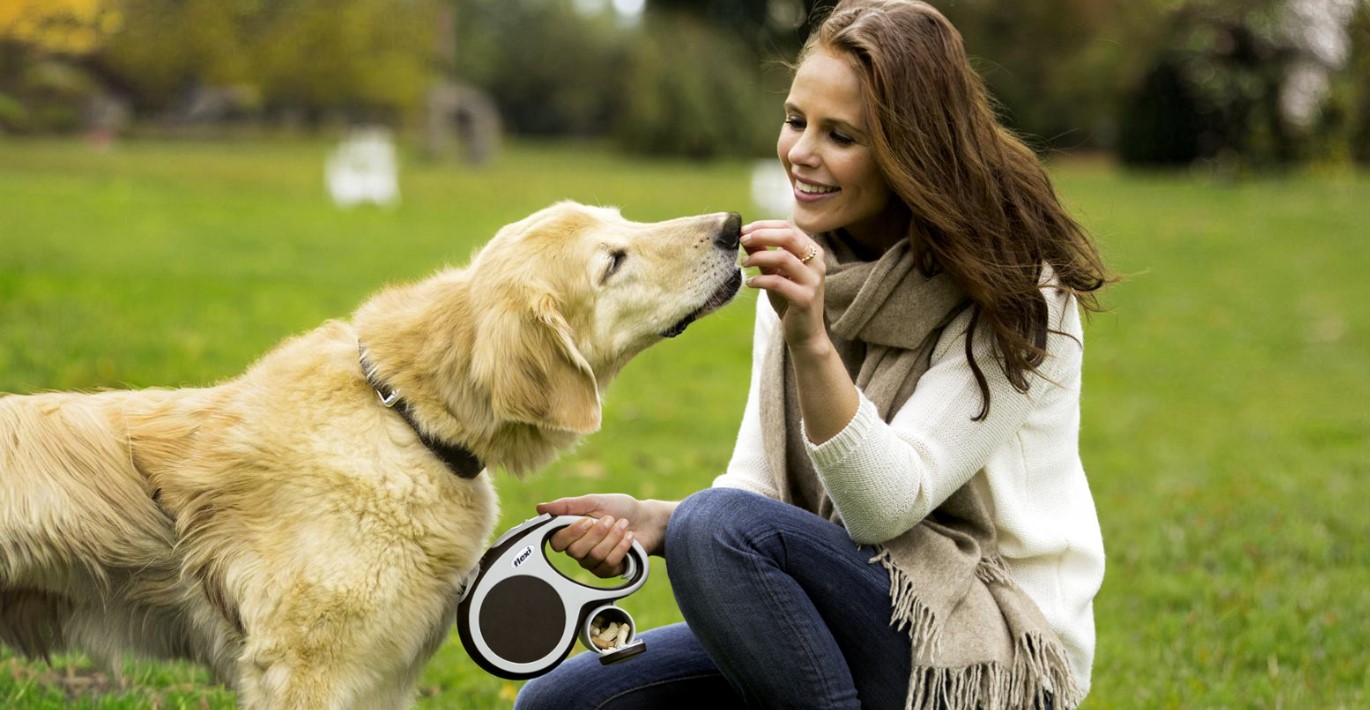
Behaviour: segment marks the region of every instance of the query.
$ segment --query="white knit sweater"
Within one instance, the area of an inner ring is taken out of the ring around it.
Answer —
[[[1083,331],[1074,297],[1049,288],[1045,290],[1053,330],[1047,342],[1048,357],[1026,394],[1015,391],[994,359],[990,339],[981,327],[973,343],[976,359],[989,383],[992,405],[985,421],[971,421],[980,411],[982,399],[964,350],[964,337],[970,321],[969,310],[951,322],[934,351],[930,369],[922,376],[913,395],[887,425],[862,393],[855,418],[836,436],[816,447],[804,437],[811,460],[853,541],[865,545],[892,539],[920,521],[967,481],[979,487],[993,510],[1001,552],[1016,583],[1034,600],[1065,646],[1073,672],[1082,690],[1088,691],[1095,640],[1092,603],[1104,573],[1104,550],[1095,508],[1078,451]],[[779,498],[764,452],[759,406],[760,369],[781,321],[763,294],[758,299],[750,391],[735,450],[726,472],[714,481],[715,486],[747,489],[774,498]]]

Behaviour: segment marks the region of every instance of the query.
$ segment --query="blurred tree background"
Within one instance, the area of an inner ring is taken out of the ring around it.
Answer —
[[[319,131],[363,122],[385,124],[417,140],[427,131],[485,121],[514,136],[597,139],[635,153],[696,157],[770,153],[793,53],[831,0],[0,0],[0,131],[14,134],[277,130]],[[961,29],[1008,122],[1041,150],[1113,151],[1132,166],[1209,164],[1225,169],[1278,168],[1296,164],[1370,162],[1370,2],[1357,0],[932,0]]]

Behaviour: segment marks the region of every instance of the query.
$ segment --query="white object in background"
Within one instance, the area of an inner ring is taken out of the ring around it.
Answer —
[[[760,218],[788,219],[793,215],[794,199],[791,184],[785,170],[777,159],[755,161],[751,178],[751,195],[754,206],[760,212]]]
[[[341,207],[350,207],[364,202],[389,207],[399,202],[398,169],[394,144],[389,130],[381,127],[370,127],[353,130],[326,161],[325,171],[328,188],[334,202]]]

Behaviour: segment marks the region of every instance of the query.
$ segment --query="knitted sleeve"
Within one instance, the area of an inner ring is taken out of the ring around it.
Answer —
[[[760,412],[760,381],[767,348],[771,345],[774,330],[779,327],[779,318],[769,304],[766,294],[758,294],[752,356],[752,367],[749,391],[732,457],[724,473],[714,480],[713,486],[746,489],[775,499],[780,497],[769,469],[764,451]]]
[[[1075,298],[1047,289],[1051,323],[1068,326],[1065,333],[1051,333],[1047,342],[1048,358],[1038,373],[1031,377],[1028,393],[1015,390],[993,357],[991,338],[982,330],[976,333],[971,346],[990,387],[991,405],[987,418],[973,422],[983,402],[963,345],[970,318],[969,312],[951,322],[934,352],[932,365],[920,380],[913,395],[886,425],[864,393],[854,419],[838,435],[816,447],[804,436],[811,459],[853,540],[866,545],[894,538],[923,519],[983,468],[990,455],[1014,435],[1037,405],[1071,371],[1081,367],[1082,351],[1077,317],[1063,318],[1066,308],[1074,315]],[[1062,446],[1071,446],[1077,431],[1061,431]]]

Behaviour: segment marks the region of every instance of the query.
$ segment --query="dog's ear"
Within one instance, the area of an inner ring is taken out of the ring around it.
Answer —
[[[473,370],[490,388],[494,413],[500,419],[582,434],[596,432],[601,425],[601,406],[596,378],[589,364],[574,344],[569,326],[551,296],[538,295],[519,306],[502,309],[484,322],[475,344]]]

